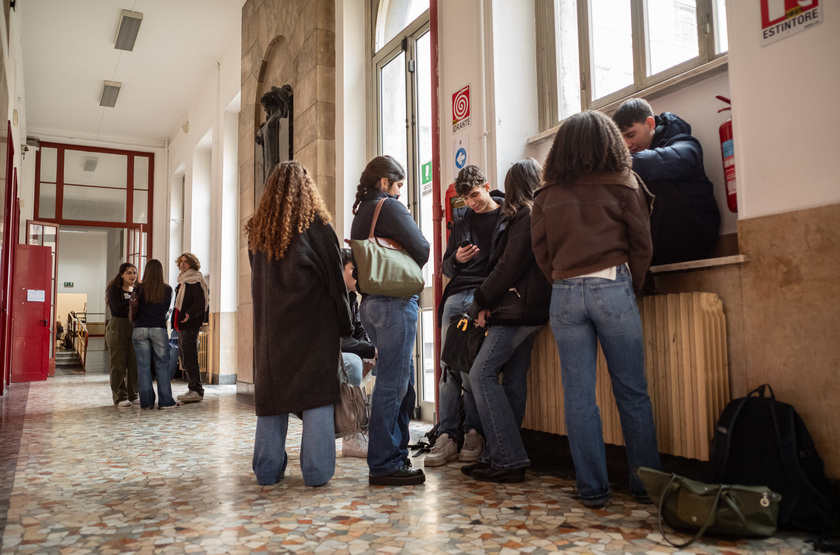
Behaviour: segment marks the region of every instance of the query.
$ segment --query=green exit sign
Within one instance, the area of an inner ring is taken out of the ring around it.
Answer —
[[[65,287],[70,288],[74,287],[74,282],[64,282],[63,285]]]

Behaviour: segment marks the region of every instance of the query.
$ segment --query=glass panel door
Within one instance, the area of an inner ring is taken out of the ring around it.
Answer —
[[[407,206],[430,245],[434,246],[434,225],[432,217],[433,196],[432,187],[432,126],[431,55],[429,25],[425,22],[412,25],[404,31],[404,37],[390,52],[378,54],[375,60],[378,122],[378,154],[390,154],[404,167],[407,175],[400,199]],[[433,278],[434,262],[441,254],[433,251],[423,272],[427,287],[420,296],[420,315],[415,353],[416,388],[423,418],[429,420],[433,418],[435,392],[434,332],[436,324],[434,312]]]

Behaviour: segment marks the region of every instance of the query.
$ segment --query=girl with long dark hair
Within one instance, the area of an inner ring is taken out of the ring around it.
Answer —
[[[605,355],[625,441],[632,493],[641,501],[648,501],[643,483],[635,474],[639,466],[660,469],[653,415],[644,372],[644,348],[641,323],[634,292],[640,293],[652,252],[649,223],[650,205],[643,182],[632,170],[631,156],[616,125],[600,112],[583,112],[571,117],[560,126],[545,164],[544,185],[536,194],[532,220],[532,243],[536,259],[546,277],[553,282],[550,319],[560,358],[564,398],[565,422],[575,468],[578,498],[585,507],[602,508],[611,496],[600,417],[595,395],[597,348],[599,341]]]
[[[487,277],[476,290],[470,312],[482,326],[489,325],[488,332],[469,374],[473,394],[486,439],[486,447],[475,463],[462,467],[462,472],[479,480],[498,482],[522,482],[530,462],[520,436],[520,427],[524,417],[527,392],[527,375],[535,338],[547,321],[551,289],[536,263],[531,247],[531,215],[534,191],[539,187],[541,168],[535,160],[529,158],[512,165],[505,178],[504,227],[491,248]]]
[[[156,259],[151,259],[146,264],[142,280],[134,292],[132,300],[137,306],[134,324],[133,339],[137,360],[141,409],[153,409],[155,404],[155,391],[152,384],[151,361],[154,360],[155,378],[157,385],[158,409],[169,409],[179,406],[172,396],[169,369],[169,359],[170,347],[168,342],[166,326],[166,316],[172,300],[172,288],[165,283],[162,264]]]
[[[257,211],[245,226],[249,250],[253,312],[255,410],[257,418],[252,468],[260,485],[271,485],[282,479],[289,458],[285,450],[289,414],[300,414],[303,422],[300,456],[301,471],[305,485],[318,486],[328,482],[335,470],[334,405],[340,401],[339,389],[340,338],[351,334],[352,330],[337,236],[330,224],[331,218],[310,173],[298,162],[282,162],[269,176]]]
[[[414,374],[412,352],[415,341],[418,313],[418,296],[405,298],[383,295],[368,295],[362,289],[363,298],[360,307],[362,325],[379,352],[375,387],[372,395],[368,451],[369,485],[408,485],[424,483],[425,478],[422,469],[412,469],[408,457],[409,421],[415,405]],[[397,200],[405,178],[405,172],[399,163],[390,156],[378,156],[368,163],[360,178],[353,210],[355,216],[351,228],[351,239],[364,239],[368,237],[377,204],[385,198],[375,229],[376,236],[397,240],[419,267],[425,266],[429,256],[429,244],[404,205]]]
[[[110,310],[111,317],[106,329],[106,342],[110,357],[110,384],[114,406],[129,407],[138,403],[138,380],[136,356],[132,340],[133,324],[129,319],[129,302],[137,276],[137,269],[132,263],[121,263],[117,275],[106,285],[106,304]]]

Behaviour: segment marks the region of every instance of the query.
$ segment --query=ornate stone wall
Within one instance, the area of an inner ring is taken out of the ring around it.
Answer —
[[[247,0],[242,9],[242,72],[241,109],[239,119],[239,146],[240,222],[243,227],[254,211],[255,174],[254,169],[256,131],[266,118],[259,98],[273,86],[291,85],[294,93],[294,112],[293,141],[294,159],[301,163],[313,174],[330,212],[335,214],[335,9],[333,0]],[[238,353],[237,370],[239,391],[248,392],[253,381],[252,308],[247,241],[241,231],[239,264]]]

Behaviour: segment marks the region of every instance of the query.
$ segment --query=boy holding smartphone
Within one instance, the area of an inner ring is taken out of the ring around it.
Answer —
[[[450,279],[444,290],[438,315],[438,326],[442,327],[441,350],[446,340],[445,333],[452,318],[466,313],[472,302],[474,291],[487,276],[487,265],[494,239],[501,230],[504,220],[500,206],[505,196],[497,190],[490,192],[490,184],[477,166],[468,165],[459,172],[455,184],[456,193],[464,198],[466,206],[456,210],[442,264],[442,273]],[[485,443],[474,399],[469,387],[469,379],[465,373],[459,380],[443,371],[439,385],[439,419],[438,438],[424,462],[425,467],[441,466],[456,458],[463,462],[475,462],[484,449]],[[465,415],[463,429],[460,420],[460,406],[462,383]],[[458,446],[463,434],[463,446],[459,455]]]

